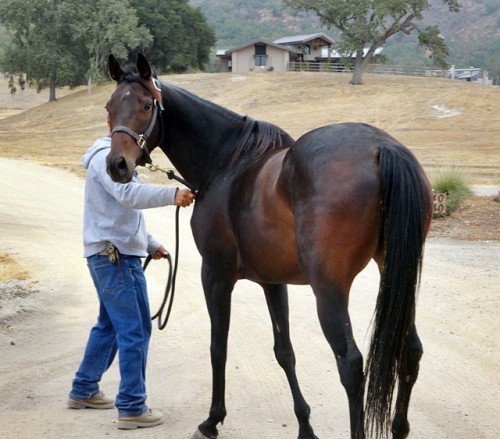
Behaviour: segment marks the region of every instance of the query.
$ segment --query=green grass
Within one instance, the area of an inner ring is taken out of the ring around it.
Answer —
[[[446,214],[448,215],[458,209],[462,204],[465,198],[472,195],[473,191],[468,183],[467,175],[461,170],[459,166],[451,166],[438,170],[431,179],[431,183],[434,191],[440,193],[446,193],[447,197],[446,204]]]

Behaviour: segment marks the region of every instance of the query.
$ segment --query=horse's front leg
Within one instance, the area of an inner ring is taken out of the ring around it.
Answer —
[[[209,416],[204,422],[199,425],[198,430],[194,435],[192,439],[215,439],[218,435],[217,424],[223,422],[226,415],[225,398],[225,373],[227,354],[227,345],[230,320],[231,302],[231,294],[236,280],[229,276],[227,271],[220,271],[216,272],[210,269],[204,262],[202,265],[202,282],[207,306],[211,322],[211,352],[212,374],[212,398]]]

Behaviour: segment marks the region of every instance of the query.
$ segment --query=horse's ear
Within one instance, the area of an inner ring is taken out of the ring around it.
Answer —
[[[110,54],[108,58],[108,71],[109,75],[114,81],[119,82],[120,82],[124,72],[120,64],[116,59],[113,54]]]
[[[150,65],[147,59],[146,58],[142,53],[138,53],[137,57],[136,66],[138,72],[143,79],[147,81],[152,77],[152,70]]]

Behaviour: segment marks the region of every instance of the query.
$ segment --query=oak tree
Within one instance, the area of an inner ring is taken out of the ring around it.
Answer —
[[[104,69],[103,58],[112,52],[125,56],[140,43],[148,44],[152,41],[148,30],[138,26],[135,10],[129,6],[128,0],[89,0],[83,3],[79,0],[1,0],[0,5],[0,15],[2,24],[6,30],[7,41],[2,58],[1,69],[9,80],[10,91],[14,94],[19,86],[22,90],[27,83],[36,85],[38,91],[49,88],[49,101],[56,101],[56,89],[65,86],[74,86],[82,84]]]
[[[424,11],[430,8],[430,0],[282,0],[282,6],[308,12],[313,12],[319,17],[322,24],[329,28],[337,28],[341,33],[341,39],[336,48],[341,53],[354,59],[354,69],[350,83],[355,85],[362,84],[362,79],[365,68],[377,49],[381,47],[389,38],[401,32],[408,35],[416,31],[419,35],[419,44],[427,49],[429,54],[433,57],[435,63],[444,67],[448,53],[447,46],[441,37],[437,26],[432,26],[421,30],[420,26]],[[461,8],[457,0],[441,0],[447,5],[450,12],[457,12]]]

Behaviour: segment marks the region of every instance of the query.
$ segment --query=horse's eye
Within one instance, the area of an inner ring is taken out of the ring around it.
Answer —
[[[145,111],[149,111],[152,107],[152,103],[150,102],[146,102],[143,107]]]

